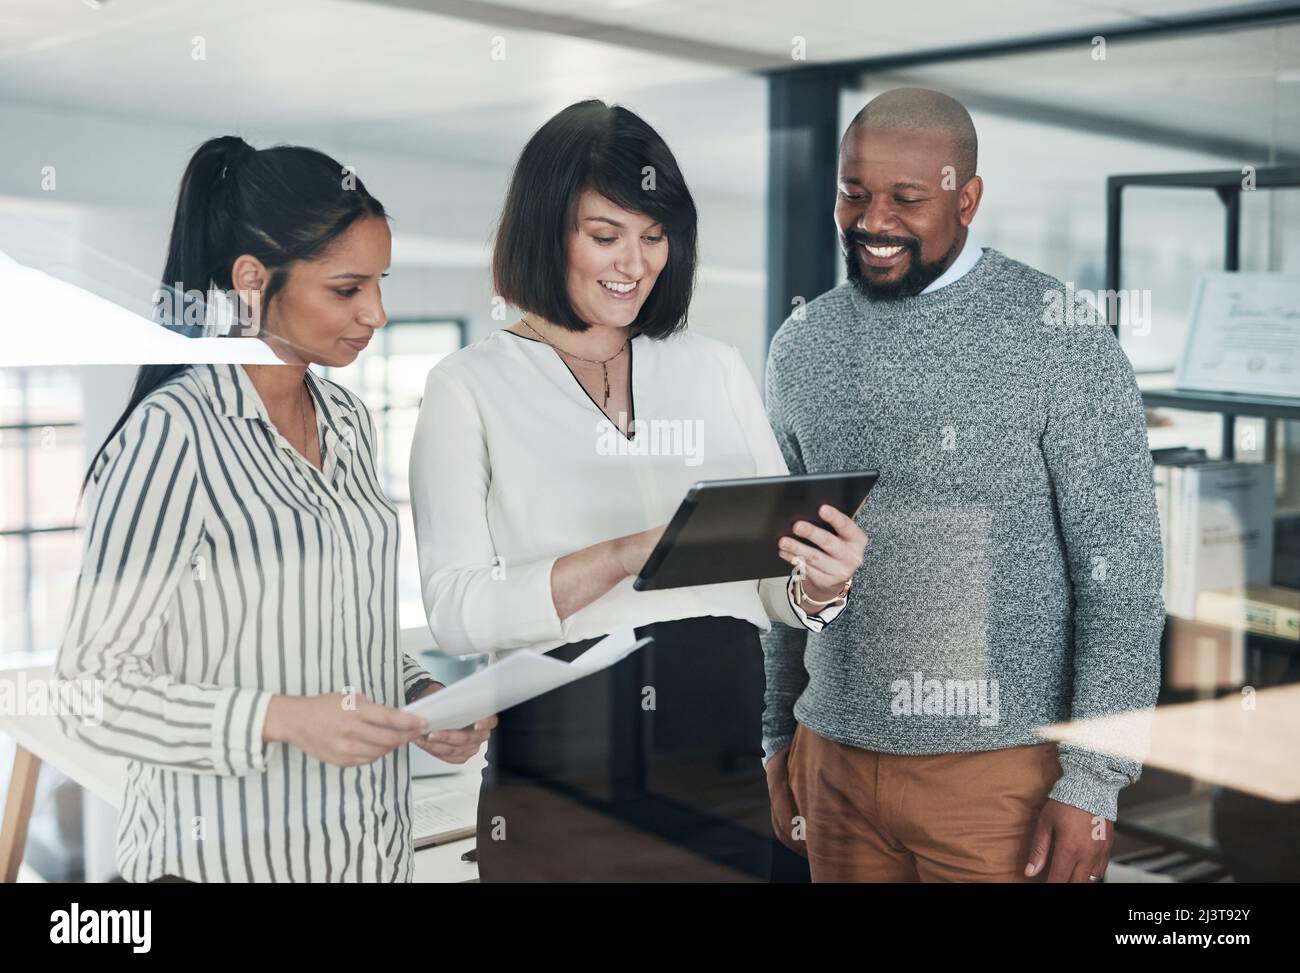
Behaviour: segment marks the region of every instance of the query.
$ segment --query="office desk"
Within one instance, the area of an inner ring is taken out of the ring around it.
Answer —
[[[120,809],[126,761],[100,753],[65,735],[56,716],[0,714],[0,734],[10,735],[17,744],[14,766],[0,829],[0,881],[15,882],[22,859],[40,765],[49,764],[115,809]],[[476,845],[473,837],[415,852],[415,882],[471,882],[477,880],[477,865],[459,860],[461,855]],[[458,790],[477,795],[485,757],[482,751],[455,775],[415,779],[413,789],[416,795],[434,790]],[[10,698],[15,698],[17,686],[51,679],[50,664],[0,670],[0,679],[14,685]]]

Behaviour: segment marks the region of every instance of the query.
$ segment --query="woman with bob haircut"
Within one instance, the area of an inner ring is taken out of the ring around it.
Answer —
[[[805,561],[804,601],[796,605],[793,578],[636,592],[631,584],[691,483],[704,479],[782,475],[788,472],[753,381],[734,347],[685,330],[696,265],[696,208],[672,153],[652,127],[628,109],[593,100],[568,106],[532,136],[517,162],[496,236],[492,267],[497,300],[522,309],[522,318],[442,360],[429,374],[412,447],[411,486],[424,602],[436,643],[446,653],[534,651],[569,662],[609,632],[629,626],[654,642],[608,669],[503,712],[490,740],[479,809],[478,862],[482,881],[747,881],[769,879],[773,841],[760,742],[764,684],[760,634],[773,620],[818,631],[841,610],[868,540],[851,518],[826,506],[821,512],[836,534],[801,522],[780,544],[784,559]]]

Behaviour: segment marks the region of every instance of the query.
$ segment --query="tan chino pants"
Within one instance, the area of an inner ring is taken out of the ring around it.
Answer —
[[[990,751],[929,755],[896,755],[831,742],[799,724],[787,758],[790,785],[801,817],[813,882],[1041,882],[1048,876],[1046,866],[1033,880],[1024,876],[1034,826],[1061,771],[1055,742]]]

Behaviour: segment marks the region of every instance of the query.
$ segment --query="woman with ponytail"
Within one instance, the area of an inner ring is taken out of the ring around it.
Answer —
[[[353,361],[386,320],[379,288],[392,251],[385,209],[353,174],[319,151],[283,146],[258,151],[236,136],[204,142],[184,172],[162,280],[165,295],[199,295],[206,305],[226,307],[275,350],[284,365],[166,365],[141,368],[128,404],[86,474],[96,488],[73,609],[56,668],[60,680],[92,681],[102,692],[102,719],[63,718],[68,734],[128,762],[116,854],[122,875],[132,881],[408,881],[413,869],[408,742],[445,760],[462,762],[477,751],[494,720],[467,730],[431,733],[401,705],[442,687],[397,646],[398,519],[376,476],[374,425],[364,404],[349,391],[308,371],[311,364],[342,368]]]

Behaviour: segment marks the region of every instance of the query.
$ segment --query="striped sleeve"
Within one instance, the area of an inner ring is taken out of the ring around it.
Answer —
[[[266,747],[261,736],[271,693],[263,690],[182,682],[170,677],[155,650],[164,627],[173,614],[178,586],[192,568],[192,558],[203,534],[204,495],[186,418],[156,402],[139,405],[97,463],[97,493],[87,531],[87,541],[69,623],[55,668],[60,680],[92,681],[102,693],[103,711],[93,720],[63,715],[64,732],[103,752],[154,765],[193,772],[236,776],[266,769]]]
[[[403,678],[403,697],[408,704],[424,692],[428,686],[436,681],[428,671],[410,654],[402,652],[401,659]],[[360,398],[342,386],[332,385],[353,403],[366,422],[369,433],[369,445],[378,443],[376,426],[368,408]]]
[[[404,697],[407,703],[411,702],[424,692],[427,686],[436,682],[427,670],[409,654],[402,653],[404,691]]]

